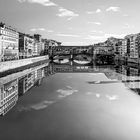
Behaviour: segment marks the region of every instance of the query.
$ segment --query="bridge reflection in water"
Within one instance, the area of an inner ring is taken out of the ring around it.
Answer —
[[[104,73],[107,78],[111,80],[107,81],[86,81],[90,84],[106,84],[120,82],[124,83],[126,87],[138,94],[140,94],[140,69],[136,68],[128,67],[121,65],[123,66],[105,65],[98,65],[100,66],[94,65],[80,65],[76,63],[74,63],[70,61],[70,62],[65,64],[55,63],[45,64],[19,72],[0,78],[0,95],[1,93],[0,100],[0,115],[4,115],[9,111],[15,106],[17,102],[19,97],[26,94],[31,88],[35,87],[40,86],[43,80],[43,78],[47,78],[48,76],[53,75],[56,73]]]

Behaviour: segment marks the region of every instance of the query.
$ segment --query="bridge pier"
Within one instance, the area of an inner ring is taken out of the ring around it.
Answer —
[[[70,61],[70,65],[73,66],[73,61]]]
[[[73,60],[73,54],[70,54],[70,60]]]

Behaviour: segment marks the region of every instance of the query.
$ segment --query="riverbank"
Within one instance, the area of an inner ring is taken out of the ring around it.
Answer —
[[[0,77],[2,77],[12,73],[18,72],[26,69],[29,68],[40,65],[40,64],[49,63],[49,57],[47,56],[39,56],[41,57],[37,57],[25,59],[10,61],[4,62],[0,62]]]

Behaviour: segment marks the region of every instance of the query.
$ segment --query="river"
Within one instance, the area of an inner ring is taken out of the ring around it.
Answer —
[[[140,140],[140,95],[139,97],[140,89],[140,70],[136,68],[124,66],[109,66],[111,65],[94,66],[70,64],[51,64],[42,65],[0,78],[0,83],[1,93],[4,88],[6,92],[11,84],[13,89],[18,95],[18,97],[13,99],[15,104],[9,110],[5,110],[5,115],[0,117],[0,140]],[[6,108],[7,106],[1,110]]]

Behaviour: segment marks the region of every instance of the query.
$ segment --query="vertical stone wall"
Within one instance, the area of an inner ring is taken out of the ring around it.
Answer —
[[[12,61],[0,62],[0,72],[2,72],[13,69],[24,66],[34,63],[45,60],[49,59],[48,54],[47,56],[43,56],[31,58],[26,59],[16,60]]]

